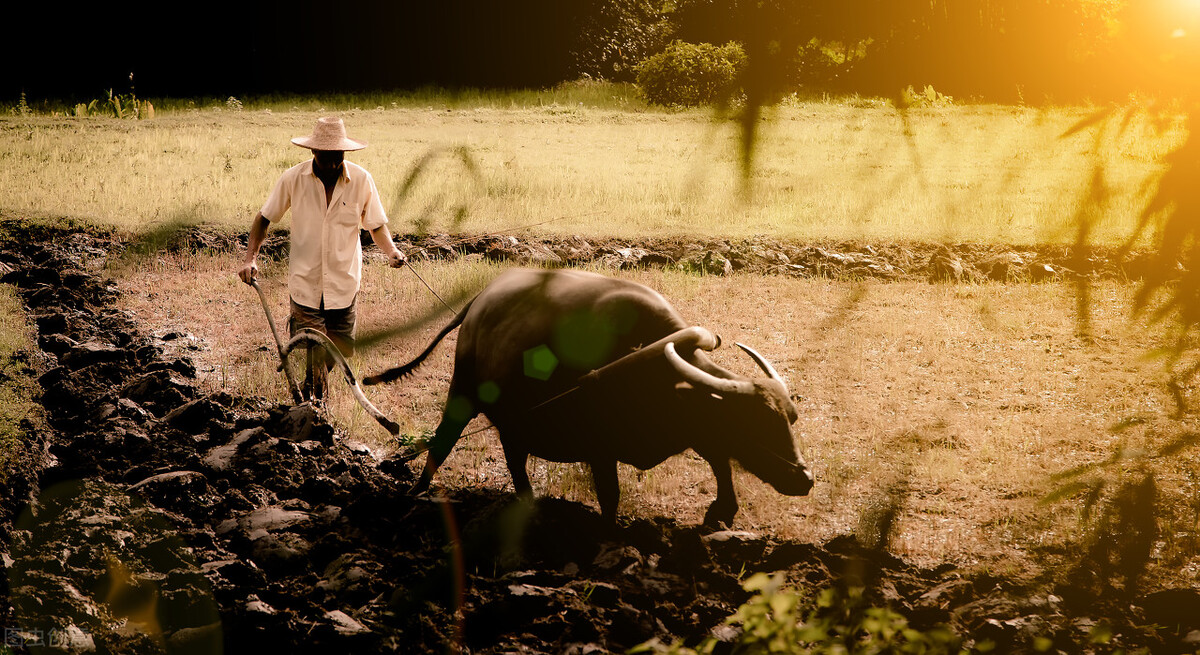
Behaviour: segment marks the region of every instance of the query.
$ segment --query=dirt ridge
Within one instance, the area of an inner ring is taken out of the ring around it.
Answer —
[[[399,248],[416,259],[481,259],[547,266],[575,266],[592,265],[619,270],[635,268],[671,268],[711,275],[742,273],[808,278],[861,279],[949,282],[1038,282],[1089,279],[1141,279],[1150,273],[1156,261],[1152,251],[1117,247],[1056,245],[951,244],[908,242],[804,241],[776,239],[763,236],[739,239],[659,238],[636,239],[588,238],[580,236],[533,236],[502,233],[480,234],[427,233],[395,235]],[[174,232],[160,245],[169,249],[244,251],[245,237],[199,226]],[[288,233],[286,227],[273,229],[262,250],[264,257],[286,257]],[[364,246],[370,244],[369,236],[363,235]]]

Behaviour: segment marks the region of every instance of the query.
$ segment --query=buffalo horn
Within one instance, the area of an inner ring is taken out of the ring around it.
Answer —
[[[698,388],[705,389],[718,394],[729,395],[748,394],[753,393],[753,385],[750,381],[721,378],[713,375],[685,361],[676,351],[674,343],[667,343],[663,351],[666,358],[687,382]]]
[[[720,345],[720,338],[707,329],[697,326],[691,326],[677,331],[657,341],[632,352],[627,355],[585,375],[581,378],[581,382],[593,381],[607,374],[635,363],[657,358],[667,345],[674,343],[685,349],[693,349],[698,348],[708,351],[715,349]]]
[[[739,342],[735,344],[748,354],[763,371],[767,374],[769,378],[778,382],[783,386],[785,390],[788,388],[786,381],[781,377],[772,364],[752,348]]]

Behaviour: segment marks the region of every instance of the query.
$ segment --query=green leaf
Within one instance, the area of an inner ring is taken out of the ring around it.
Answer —
[[[784,593],[777,593],[772,595],[768,601],[772,611],[774,612],[777,620],[782,617],[790,615],[793,610],[798,604],[798,597],[792,594]]]
[[[760,572],[754,574],[744,583],[743,588],[747,591],[751,592],[766,591],[774,592],[778,587],[782,580],[782,575],[778,574],[774,577],[766,573]]]

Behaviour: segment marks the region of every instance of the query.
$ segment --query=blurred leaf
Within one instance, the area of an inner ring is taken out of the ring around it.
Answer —
[[[1144,417],[1140,416],[1134,416],[1123,419],[1109,428],[1109,433],[1118,434],[1131,427],[1145,424],[1148,420]]]
[[[184,211],[179,211],[176,216],[168,220],[157,222],[149,229],[141,232],[134,236],[125,250],[121,257],[136,260],[146,259],[153,256],[162,251],[179,246],[186,236],[201,223]]]
[[[415,318],[400,324],[368,332],[359,336],[356,340],[357,347],[370,348],[395,337],[413,333],[418,331],[436,320],[443,322],[448,310],[440,307],[431,311],[422,312]],[[476,295],[482,290],[483,285],[465,285],[451,291],[446,297],[446,302],[453,306],[461,306]]]
[[[1119,447],[1113,455],[1102,461],[1083,464],[1059,473],[1052,474],[1050,478],[1053,481],[1075,478],[1100,468],[1108,467],[1120,461],[1125,457],[1126,451]]]
[[[484,183],[482,170],[471,149],[466,146],[434,147],[420,157],[400,183],[388,211],[388,216],[399,217],[407,200],[413,195],[419,182],[439,159],[447,157],[458,162],[468,181],[480,188]],[[442,199],[438,198],[427,204],[412,220],[418,234],[425,233],[432,222],[432,214]],[[469,202],[463,201],[451,207],[451,230],[456,230],[469,214]]]
[[[1112,626],[1106,620],[1101,620],[1093,626],[1089,633],[1089,638],[1092,644],[1107,644],[1112,640],[1114,633]]]
[[[1043,505],[1055,503],[1075,496],[1083,492],[1093,490],[1096,484],[1095,482],[1078,481],[1064,485],[1052,491],[1040,500],[1038,504]]]
[[[1083,511],[1082,518],[1085,523],[1091,521],[1092,509],[1098,505],[1104,489],[1106,485],[1103,481],[1097,481],[1097,484],[1092,488],[1088,490],[1083,499]]]
[[[1200,433],[1188,432],[1181,435],[1173,441],[1159,449],[1156,456],[1161,457],[1169,457],[1177,454],[1200,443]]]
[[[1090,128],[1098,126],[1109,119],[1115,111],[1115,108],[1104,108],[1096,111],[1076,123],[1065,131],[1061,136],[1064,138],[1078,134]]]

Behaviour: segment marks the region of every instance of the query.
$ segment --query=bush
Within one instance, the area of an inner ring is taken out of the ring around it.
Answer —
[[[900,104],[905,107],[945,107],[953,105],[954,101],[952,97],[941,93],[934,89],[932,85],[926,85],[922,91],[916,91],[912,85],[908,85],[906,88],[901,90],[900,97]]]
[[[637,84],[648,101],[653,104],[688,107],[711,103],[728,98],[734,92],[736,82],[746,62],[746,56],[740,44],[731,42],[719,47],[708,43],[692,44],[677,40],[673,42],[662,52],[646,59],[636,67]]]

